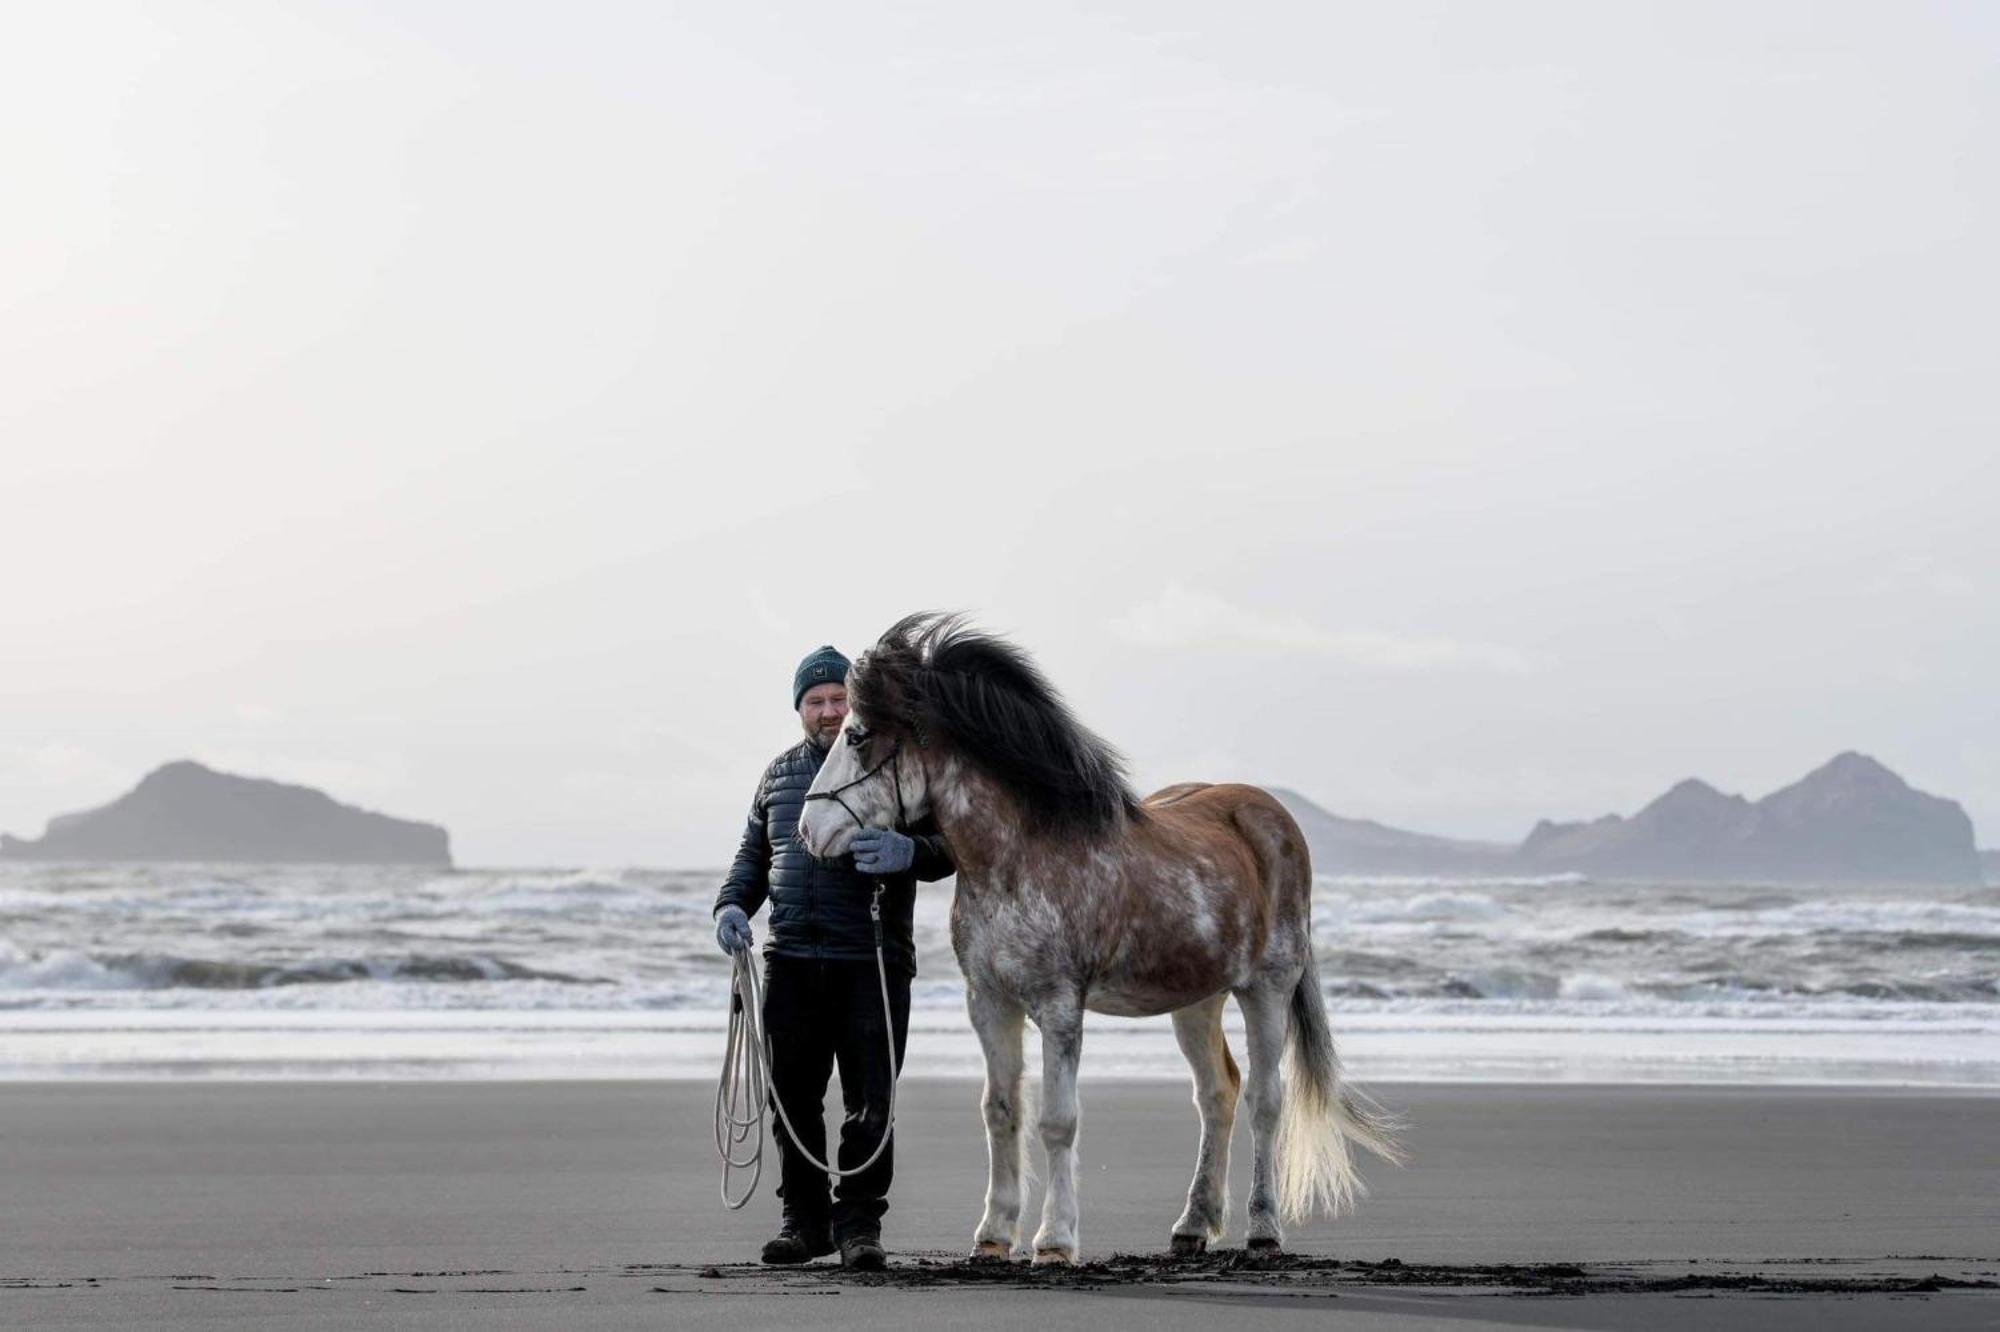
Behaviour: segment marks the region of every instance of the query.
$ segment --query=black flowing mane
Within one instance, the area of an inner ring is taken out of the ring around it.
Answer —
[[[1020,804],[1033,831],[1044,834],[1093,835],[1110,830],[1121,818],[1140,818],[1139,801],[1129,786],[1119,752],[1081,725],[1026,653],[998,637],[971,629],[959,615],[920,613],[901,619],[862,657],[849,676],[849,689],[856,710],[872,726],[885,726],[958,755],[1001,786]]]

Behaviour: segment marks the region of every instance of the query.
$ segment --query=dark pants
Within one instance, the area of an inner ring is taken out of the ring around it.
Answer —
[[[889,1067],[881,986],[875,961],[829,961],[769,955],[765,965],[764,1017],[773,1057],[773,1089],[799,1133],[799,1146],[826,1161],[823,1102],[832,1071],[838,1065],[845,1111],[836,1166],[846,1171],[872,1154],[888,1123],[891,1091],[905,1051],[910,1003],[910,978],[891,969],[887,980],[894,1034],[895,1070]],[[780,1123],[775,1131],[783,1170],[778,1192],[786,1220],[806,1228],[830,1221],[836,1239],[878,1233],[892,1176],[893,1142],[864,1173],[839,1179],[829,1194],[829,1177],[803,1158]]]

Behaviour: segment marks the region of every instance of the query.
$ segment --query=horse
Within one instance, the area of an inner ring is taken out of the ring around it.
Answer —
[[[1284,1225],[1321,1208],[1338,1214],[1363,1191],[1350,1143],[1400,1162],[1393,1119],[1343,1081],[1312,951],[1310,853],[1296,821],[1272,795],[1251,785],[1182,783],[1137,800],[1117,752],[1081,725],[1026,652],[954,615],[923,613],[901,619],[855,662],[848,679],[851,710],[808,796],[798,834],[815,857],[840,857],[858,832],[934,815],[958,865],[950,928],[986,1070],[982,1101],[990,1175],[972,1257],[1007,1261],[1018,1243],[1023,1195],[1023,1022],[1032,1019],[1042,1035],[1043,1079],[1038,1125],[1049,1180],[1032,1262],[1073,1266],[1079,1255],[1075,1152],[1079,1123],[1077,1080],[1085,1010],[1130,1017],[1170,1013],[1178,1044],[1191,1069],[1201,1128],[1194,1176],[1169,1241],[1173,1255],[1196,1256],[1226,1233],[1228,1150],[1240,1093],[1249,1111],[1254,1155],[1245,1249],[1265,1258],[1282,1250]],[[1223,1033],[1223,1006],[1233,994],[1246,1020],[1247,1081]]]

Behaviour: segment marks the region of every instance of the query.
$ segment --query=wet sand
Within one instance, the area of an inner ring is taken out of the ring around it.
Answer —
[[[1158,1255],[1182,1200],[1194,1151],[1195,1117],[1180,1084],[1086,1082],[1081,1150],[1085,1268],[1067,1275],[960,1264],[979,1210],[985,1163],[972,1082],[905,1082],[888,1244],[897,1269],[883,1277],[847,1277],[826,1261],[796,1272],[759,1269],[753,1260],[777,1213],[767,1185],[743,1213],[717,1202],[709,1087],[694,1083],[0,1084],[0,1326],[603,1327],[1048,1327],[1084,1324],[1212,1329],[1220,1318],[1364,1328],[1589,1327],[1996,1327],[2000,1312],[2000,1096],[1890,1090],[1392,1084],[1375,1090],[1410,1120],[1408,1168],[1368,1165],[1374,1192],[1356,1216],[1295,1227],[1286,1265],[1247,1269],[1230,1239],[1206,1261],[1178,1266],[1117,1255]],[[1232,1224],[1240,1237],[1245,1141],[1239,1124]]]

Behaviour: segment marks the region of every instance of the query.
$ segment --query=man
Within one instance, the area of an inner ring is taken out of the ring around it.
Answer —
[[[893,1143],[864,1173],[840,1178],[834,1189],[798,1148],[826,1161],[823,1100],[834,1064],[839,1064],[845,1112],[836,1167],[848,1171],[866,1160],[888,1129],[890,1096],[906,1043],[914,953],[912,922],[916,880],[936,881],[955,870],[944,843],[931,820],[904,831],[867,831],[855,839],[850,857],[824,862],[812,858],[795,834],[804,799],[847,715],[847,658],[825,645],[802,660],[793,679],[793,701],[807,738],[772,760],[757,788],[739,850],[714,908],[718,944],[729,954],[747,951],[753,942],[748,918],[769,899],[771,933],[765,949],[764,1019],[772,1050],[773,1090],[800,1136],[794,1145],[780,1124],[774,1125],[781,1161],[782,1229],[762,1250],[766,1264],[800,1263],[838,1250],[844,1266],[871,1271],[886,1265],[879,1233],[893,1166]],[[870,907],[878,881],[883,886],[882,925],[896,1059],[891,1069]]]

